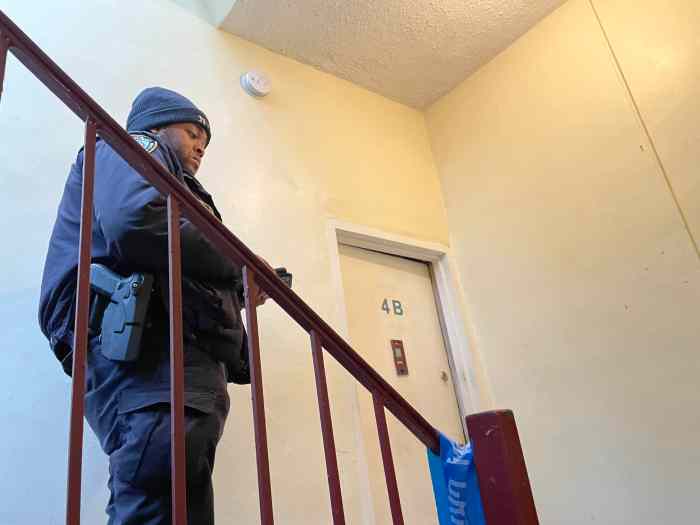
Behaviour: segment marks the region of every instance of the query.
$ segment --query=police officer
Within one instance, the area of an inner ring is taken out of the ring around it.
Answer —
[[[109,482],[110,498],[106,509],[110,525],[154,525],[171,524],[170,451],[170,388],[168,306],[167,200],[115,152],[107,143],[99,139],[96,145],[92,263],[100,263],[124,277],[138,271],[154,274],[154,284],[138,358],[128,363],[107,359],[99,336],[90,338],[87,373],[86,418],[109,458]],[[229,409],[227,382],[249,383],[249,375],[245,335],[240,315],[241,303],[233,284],[240,276],[240,269],[221,256],[185,217],[180,223],[183,264],[183,306],[186,460],[188,523],[199,525],[214,524],[212,477],[215,453]],[[145,89],[135,98],[127,122],[127,132],[221,220],[212,198],[195,177],[211,137],[210,121],[190,100],[170,90],[158,87]],[[70,170],[49,244],[42,281],[39,316],[40,326],[66,373],[71,374],[83,160],[82,148]],[[262,293],[255,301],[261,305],[266,297]]]

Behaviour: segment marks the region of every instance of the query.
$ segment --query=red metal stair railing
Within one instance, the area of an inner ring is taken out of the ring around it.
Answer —
[[[252,395],[254,428],[260,504],[261,524],[273,523],[273,515],[266,426],[265,417],[258,327],[255,299],[258,294],[258,287],[253,273],[248,266],[243,266],[243,279],[245,295],[245,304],[248,335],[248,342]]]
[[[182,298],[180,232],[179,225],[180,213],[178,201],[169,193],[167,200],[168,227],[169,275],[170,348],[171,352],[170,366],[171,380],[171,458],[172,480],[171,486],[172,502],[172,519],[173,525],[187,525],[186,510],[186,473],[184,419],[184,366],[182,320]]]
[[[179,218],[183,213],[224,256],[243,268],[245,292],[261,523],[270,525],[274,522],[272,501],[257,316],[253,300],[260,288],[310,335],[333,521],[334,525],[345,523],[323,356],[324,349],[372,394],[393,524],[403,524],[403,519],[385,415],[387,409],[427,447],[438,453],[439,433],[294,292],[263,264],[253,252],[201,205],[199,201],[146,152],[92,99],[0,10],[0,94],[1,98],[7,56],[9,51],[75,114],[86,123],[81,224],[72,386],[66,524],[80,524],[81,475],[85,380],[92,203],[95,166],[95,143],[98,134],[168,200],[170,297],[173,524],[186,525],[185,458],[183,422],[183,371],[181,261]],[[487,525],[534,525],[538,522],[515,424],[510,410],[471,415],[467,419],[472,438]]]
[[[333,525],[344,525],[345,522],[336,453],[328,393],[327,388],[323,352],[320,339],[316,331],[311,331],[312,355],[315,374],[316,386],[324,447],[330,496],[332,504]]]
[[[68,475],[68,488],[67,515],[69,520],[80,514],[80,493],[83,434],[83,404],[85,393],[85,371],[88,340],[89,292],[89,270],[91,259],[92,213],[96,132],[96,126],[93,120],[87,119],[86,123],[81,211],[79,255],[77,294],[77,306],[75,316],[75,325],[72,393],[71,400],[70,441]]]

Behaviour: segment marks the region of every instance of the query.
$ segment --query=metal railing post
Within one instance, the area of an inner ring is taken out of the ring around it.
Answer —
[[[403,525],[404,523],[400,501],[398,487],[388,431],[383,401],[378,395],[373,393],[373,402],[384,469],[393,525]]]
[[[314,366],[316,386],[325,456],[327,474],[333,520],[334,525],[344,525],[345,521],[342,497],[332,423],[325,371],[322,343],[316,331],[311,331],[312,354]]]
[[[244,266],[243,271],[248,347],[250,368],[255,439],[261,525],[270,525],[274,523],[273,514],[267,438],[262,378],[256,299],[258,295],[258,288],[253,272]]]
[[[475,463],[484,513],[488,525],[535,525],[539,523],[515,420],[511,410],[499,410],[469,415],[466,420],[470,438],[472,443]]]
[[[183,351],[181,258],[180,217],[179,203],[171,193],[167,198],[168,210],[168,245],[169,267],[170,353],[171,401],[171,469],[172,525],[187,525],[186,474],[184,419],[184,362]]]
[[[84,400],[86,387],[86,361],[88,346],[88,328],[90,293],[90,283],[89,279],[91,258],[93,198],[95,167],[95,149],[97,129],[95,122],[87,119],[85,130],[85,141],[83,167],[79,252],[74,330],[71,407],[69,443],[66,519],[67,525],[80,525],[81,478],[82,470]]]
[[[6,62],[10,44],[9,38],[0,30],[0,100],[2,99],[2,95],[4,83],[4,79],[6,68]]]

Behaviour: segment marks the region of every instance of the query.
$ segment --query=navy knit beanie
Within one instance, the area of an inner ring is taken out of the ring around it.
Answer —
[[[152,87],[143,90],[135,99],[127,120],[127,132],[146,131],[176,123],[190,122],[198,125],[204,129],[207,135],[207,146],[211,138],[210,124],[205,114],[200,110],[187,98],[173,91],[160,87]]]

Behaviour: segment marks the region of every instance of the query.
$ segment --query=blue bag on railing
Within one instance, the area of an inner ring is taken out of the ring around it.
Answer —
[[[459,445],[440,433],[440,456],[428,449],[428,461],[431,474],[439,521],[440,525],[485,525],[485,521],[471,444]]]

